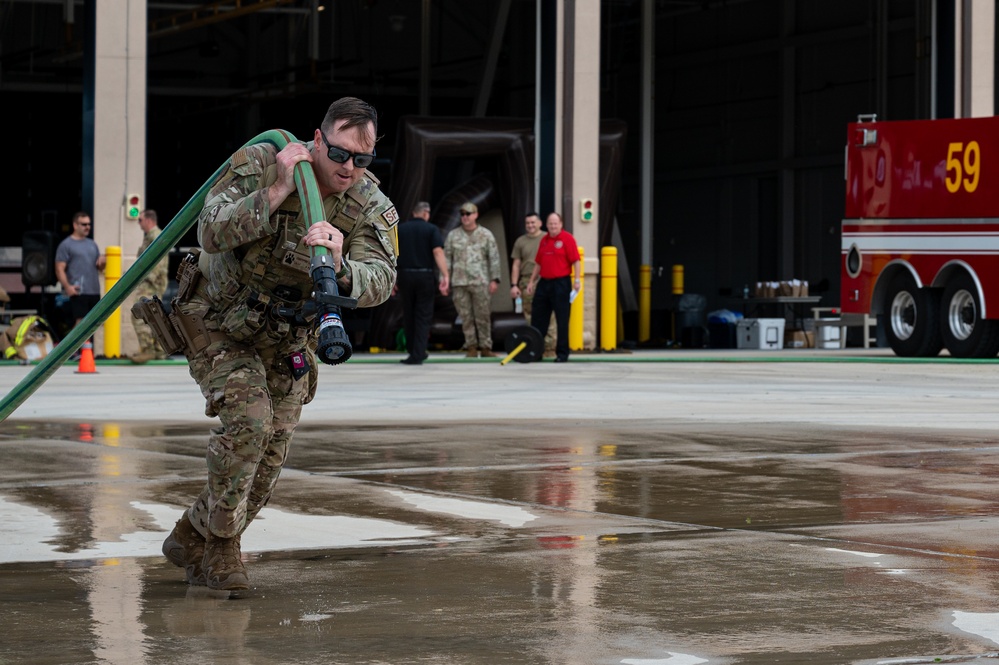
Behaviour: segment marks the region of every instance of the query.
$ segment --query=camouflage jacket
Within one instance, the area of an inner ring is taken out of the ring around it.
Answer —
[[[168,255],[164,255],[164,257],[153,267],[139,285],[144,287],[150,292],[161,296],[166,292],[168,281],[168,269],[169,259]],[[143,239],[138,251],[137,256],[141,255],[161,233],[161,229],[155,227],[144,233]]]
[[[450,275],[451,286],[487,285],[490,281],[501,279],[500,257],[496,241],[492,233],[480,225],[469,234],[460,226],[450,232],[445,241],[444,251]]]
[[[244,147],[232,156],[227,169],[210,190],[199,218],[198,237],[203,253],[199,262],[205,278],[204,292],[213,309],[219,313],[240,305],[247,298],[298,308],[307,300],[312,289],[312,280],[309,273],[311,250],[303,241],[307,223],[297,192],[290,195],[277,210],[270,210],[265,188],[277,181],[276,148],[268,143]],[[379,189],[377,179],[367,171],[364,177],[347,192],[325,198],[323,202],[326,219],[344,234],[344,259],[348,272],[337,281],[341,294],[357,298],[359,307],[371,307],[382,303],[390,296],[396,274],[395,226],[399,218],[392,203]]]

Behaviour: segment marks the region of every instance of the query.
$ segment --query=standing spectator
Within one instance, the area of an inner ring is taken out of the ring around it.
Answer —
[[[529,212],[525,218],[525,225],[526,233],[515,240],[511,253],[512,262],[511,271],[511,299],[521,298],[522,310],[527,322],[531,322],[533,295],[526,294],[526,288],[535,265],[535,259],[541,238],[544,233],[541,227],[542,223],[537,212]],[[554,322],[550,322],[544,342],[544,358],[550,358],[555,357],[555,339],[556,333]]]
[[[569,354],[568,329],[571,293],[581,288],[580,258],[576,241],[568,232],[563,231],[563,221],[561,215],[552,211],[546,219],[547,234],[540,241],[534,269],[526,291],[534,296],[531,325],[540,331],[547,325],[553,311],[557,322],[556,353],[555,362],[567,362]]]
[[[438,227],[429,222],[431,209],[429,203],[421,201],[414,206],[411,219],[400,224],[398,232],[400,251],[398,262],[397,290],[402,304],[408,357],[400,361],[404,364],[419,365],[428,358],[427,347],[432,319],[435,294],[435,268],[441,272],[437,288],[441,294],[446,294],[449,286],[447,267],[444,255],[442,236]]]
[[[136,364],[143,364],[153,359],[164,359],[166,355],[155,340],[148,324],[143,320],[133,316],[132,321],[139,344],[139,352],[131,356],[131,361]],[[167,287],[169,258],[165,255],[139,284],[134,291],[136,299],[143,297],[162,297]],[[158,223],[158,218],[155,210],[145,210],[139,215],[138,224],[144,234],[137,255],[141,255],[161,233]]]
[[[58,245],[55,258],[55,272],[65,295],[69,297],[69,303],[75,327],[96,305],[101,295],[100,272],[104,269],[106,258],[101,253],[97,244],[90,236],[92,224],[90,216],[84,212],[78,212],[73,216],[73,232]]]
[[[478,210],[474,203],[466,202],[460,208],[461,227],[453,229],[447,236],[444,248],[455,307],[461,319],[465,341],[466,357],[496,357],[492,349],[490,296],[494,294],[500,282],[500,260],[497,244],[492,233],[477,224]]]

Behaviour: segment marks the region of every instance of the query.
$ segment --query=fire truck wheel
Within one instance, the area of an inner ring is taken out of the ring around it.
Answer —
[[[914,278],[908,272],[899,272],[890,282],[883,312],[888,343],[896,355],[906,357],[935,357],[943,347],[943,343],[939,325],[939,312],[940,306],[939,291],[925,288],[918,288]]]
[[[999,321],[981,319],[982,310],[976,286],[970,276],[962,274],[947,284],[941,300],[940,325],[944,344],[952,356],[966,358],[986,358],[995,357],[999,351]]]

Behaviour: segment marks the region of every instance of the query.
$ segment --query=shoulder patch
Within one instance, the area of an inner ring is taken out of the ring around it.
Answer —
[[[268,152],[266,148],[271,146],[264,144],[256,144],[258,145],[245,146],[232,155],[230,159],[230,167],[232,171],[242,176],[251,175],[257,175],[263,172],[266,163],[274,161],[273,157],[268,157]]]
[[[394,205],[381,213],[381,216],[385,222],[388,228],[391,228],[399,222],[400,218]]]
[[[231,167],[238,167],[247,164],[250,160],[247,149],[244,147],[233,154],[230,161]]]

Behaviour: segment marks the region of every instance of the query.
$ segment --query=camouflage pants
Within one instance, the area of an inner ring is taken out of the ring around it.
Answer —
[[[166,357],[160,346],[153,336],[150,326],[144,321],[132,315],[132,322],[138,341],[140,354],[151,354],[156,357]],[[162,294],[155,292],[150,285],[145,282],[141,282],[134,292],[136,300],[142,297],[151,297],[155,295],[162,296]]]
[[[521,294],[523,313],[525,317],[527,324],[530,325],[531,321],[532,306],[534,298],[533,294],[528,295],[527,290],[527,285],[529,282],[529,278],[525,279],[521,279],[519,286]],[[554,352],[557,334],[554,315],[550,320],[547,332],[544,338],[544,350]]]
[[[253,347],[229,341],[217,341],[189,361],[189,368],[206,399],[206,415],[220,417],[221,426],[212,430],[207,452],[208,482],[188,513],[193,525],[205,536],[209,531],[220,537],[233,537],[242,533],[270,498],[286,460],[291,439],[300,418],[302,406],[314,396],[316,361],[314,353],[305,352],[311,368],[309,373],[295,381],[287,358],[298,349],[288,345],[276,347],[272,358],[263,356]]]
[[[473,285],[469,286],[453,286],[453,299],[457,312],[461,317],[466,349],[474,348],[492,350],[491,325],[491,309],[490,296],[487,285]]]

